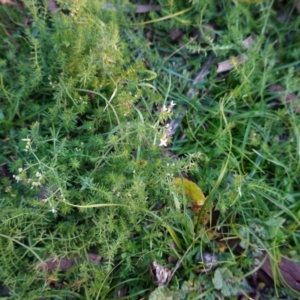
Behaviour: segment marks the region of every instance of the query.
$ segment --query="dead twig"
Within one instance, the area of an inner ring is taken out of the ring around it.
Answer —
[[[268,88],[270,92],[275,93],[278,95],[277,100],[278,100],[284,104],[288,104],[291,105],[294,110],[297,114],[300,114],[300,107],[299,98],[293,93],[287,93],[283,87],[279,85],[270,85],[269,88]],[[270,106],[276,106],[272,103],[271,103]]]

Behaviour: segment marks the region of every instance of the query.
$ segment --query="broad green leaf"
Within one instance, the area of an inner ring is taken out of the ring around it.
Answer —
[[[221,272],[219,268],[215,271],[214,276],[214,278],[212,280],[213,283],[215,288],[219,290],[222,288],[223,284],[223,277]]]
[[[157,288],[149,295],[149,300],[180,300],[180,295],[179,293],[174,291],[170,291],[166,286],[162,286]]]

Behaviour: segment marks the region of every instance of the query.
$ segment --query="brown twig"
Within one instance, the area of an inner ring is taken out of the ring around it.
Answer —
[[[168,285],[175,274],[177,270],[180,266],[183,260],[189,252],[190,250],[194,245],[194,243],[192,243],[185,252],[183,256],[182,256],[180,260],[178,260],[170,276],[169,277],[167,282],[166,285]]]

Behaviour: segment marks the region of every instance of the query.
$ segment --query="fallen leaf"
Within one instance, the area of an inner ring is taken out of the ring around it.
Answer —
[[[242,43],[243,47],[247,49],[252,48],[250,47],[254,44],[255,40],[254,39],[251,35],[247,37]]]
[[[287,93],[283,87],[279,85],[270,85],[269,87],[269,91],[273,93],[278,95],[277,99],[284,103],[290,104],[294,111],[299,114],[300,113],[300,109],[299,100],[297,96],[295,94],[291,93]]]
[[[280,262],[277,265],[279,274],[277,274],[277,278],[282,285],[287,286],[298,292],[300,292],[300,265],[289,259],[284,257],[282,257]],[[266,260],[264,263],[261,268],[266,274],[274,280],[274,274],[269,256]],[[263,256],[259,260],[263,260],[264,256]]]
[[[217,73],[221,73],[233,69],[235,66],[243,64],[248,60],[248,58],[246,54],[244,54],[234,57],[231,58],[231,59],[223,61],[219,63],[218,64]],[[246,49],[247,49],[251,48],[255,41],[253,37],[250,34],[242,43],[243,47]]]
[[[187,179],[183,178],[175,178],[173,182],[176,187],[178,187],[178,192],[181,194],[185,195],[191,199],[192,199],[192,208],[195,213],[198,213],[200,209],[203,205],[205,201],[205,197],[201,189],[193,182]]]
[[[137,4],[136,7],[136,13],[145,13],[153,11],[158,11],[162,9],[162,6],[158,5],[151,5],[141,4]]]
[[[216,248],[217,248],[219,252],[223,253],[228,249],[228,245],[225,243],[218,241],[216,243]]]
[[[201,255],[200,259],[198,262],[202,267],[203,268],[196,271],[200,272],[207,272],[214,269],[218,266],[218,257],[212,253],[208,252],[202,252]]]
[[[10,0],[0,0],[0,3],[3,4],[12,5],[22,7],[22,4],[21,3],[17,3]]]
[[[175,41],[181,39],[184,33],[183,32],[181,29],[177,29],[173,28],[169,30],[169,34],[172,41]]]
[[[155,282],[158,286],[162,286],[168,284],[169,280],[171,279],[172,273],[169,269],[164,267],[159,264],[154,260],[151,264],[151,273],[154,278],[155,278],[156,282]]]
[[[48,8],[51,13],[57,12],[58,11],[58,7],[55,1],[56,0],[43,0],[44,4],[46,2],[48,2]]]
[[[229,60],[228,60],[218,63],[217,73],[221,73],[227,71],[228,71],[234,68],[234,66],[241,65],[239,64],[243,64],[247,61],[248,57],[245,55],[239,55],[241,56],[233,57]]]
[[[55,271],[66,271],[68,270],[76,264],[80,263],[80,258],[78,255],[73,258],[70,258],[66,257],[60,258],[56,256],[49,256],[45,261],[43,264],[39,264],[37,268],[42,271],[46,271],[50,272]],[[101,257],[97,254],[89,253],[88,256],[89,261],[93,264],[99,264],[101,260]],[[85,259],[82,257],[81,261]]]

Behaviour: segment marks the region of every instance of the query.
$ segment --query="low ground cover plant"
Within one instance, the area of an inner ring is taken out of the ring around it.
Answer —
[[[298,298],[300,291],[296,276],[299,269],[299,171],[300,167],[299,102],[299,1],[197,1],[124,1],[68,0],[46,1],[25,0],[21,2],[3,1],[0,7],[1,26],[0,65],[0,181],[1,226],[0,231],[0,265],[1,299],[251,299]]]

